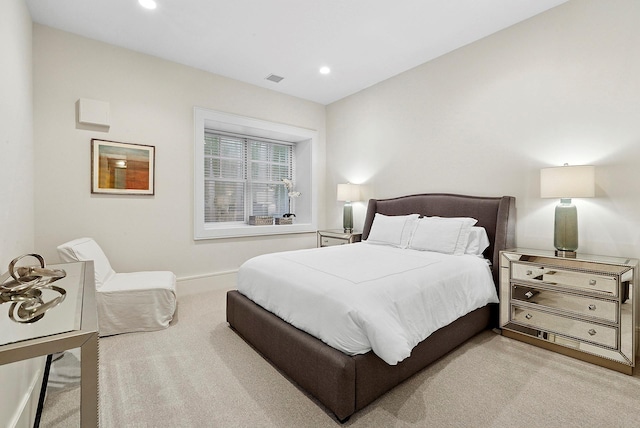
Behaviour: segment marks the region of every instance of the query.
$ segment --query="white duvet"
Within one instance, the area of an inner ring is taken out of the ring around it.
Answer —
[[[456,256],[364,243],[261,255],[241,265],[238,276],[238,290],[259,305],[300,329],[318,338],[327,344],[349,355],[363,354],[371,350],[391,366],[408,357],[415,346],[435,331],[462,316],[489,303],[498,303],[498,297],[487,260],[471,255]]]

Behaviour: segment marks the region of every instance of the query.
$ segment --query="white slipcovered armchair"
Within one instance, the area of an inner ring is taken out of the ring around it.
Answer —
[[[94,265],[99,336],[105,336],[130,332],[151,331],[166,328],[172,319],[176,308],[176,276],[170,271],[151,271],[127,273],[116,273],[112,268],[106,256],[98,244],[92,238],[79,238],[63,244],[57,247],[60,258],[65,262],[88,261],[93,259]]]

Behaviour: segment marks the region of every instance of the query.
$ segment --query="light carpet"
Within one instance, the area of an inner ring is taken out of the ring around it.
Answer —
[[[172,326],[162,331],[119,335],[100,339],[100,422],[103,427],[336,427],[342,426],[329,412],[271,365],[229,328],[225,320],[225,291],[219,289],[179,297],[178,315]],[[485,331],[351,417],[343,427],[640,427],[640,375],[628,376]],[[48,391],[41,427],[79,427],[79,389],[77,384]]]

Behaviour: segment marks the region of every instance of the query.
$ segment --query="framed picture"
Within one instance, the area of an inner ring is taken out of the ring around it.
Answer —
[[[123,143],[96,139],[92,139],[92,159],[91,163],[92,175],[91,192],[105,194],[150,195],[154,195],[155,146]]]

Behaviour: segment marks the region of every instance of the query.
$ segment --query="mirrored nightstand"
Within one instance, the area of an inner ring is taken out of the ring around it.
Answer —
[[[635,294],[638,281],[638,260],[626,258],[578,254],[577,258],[564,258],[555,256],[551,251],[524,249],[501,251],[500,288],[500,323],[503,335],[619,371],[631,375],[635,366],[636,348],[635,329],[637,325],[636,301]]]
[[[350,232],[345,233],[342,229],[335,229],[333,230],[319,230],[317,233],[317,247],[325,247],[339,245],[349,244],[361,241],[362,232]]]

